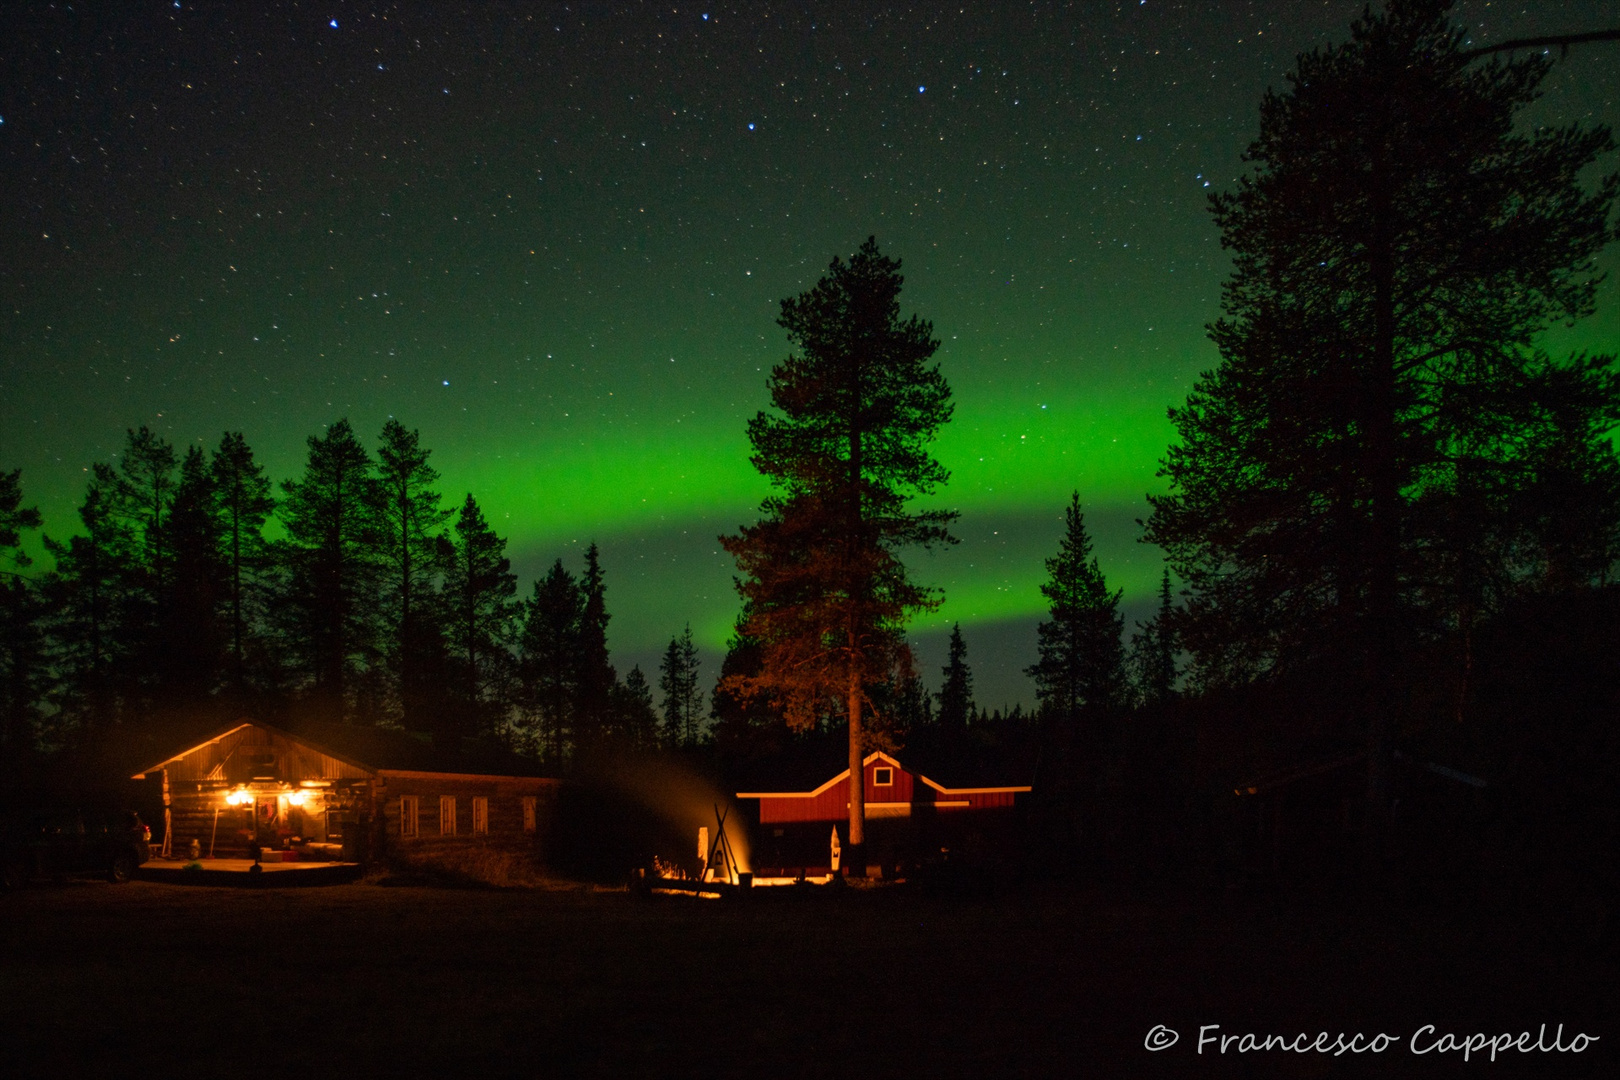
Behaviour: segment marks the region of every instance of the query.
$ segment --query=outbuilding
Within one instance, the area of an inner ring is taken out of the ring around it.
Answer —
[[[981,852],[988,847],[1008,842],[1015,830],[1020,797],[1033,791],[1029,783],[1005,782],[1006,777],[967,779],[949,785],[908,767],[892,754],[879,751],[866,755],[863,768],[869,862],[880,867]],[[830,866],[832,830],[838,830],[842,844],[848,841],[850,771],[847,767],[810,787],[787,783],[774,789],[737,792],[738,799],[758,800],[758,834],[753,858],[761,876],[827,873]]]

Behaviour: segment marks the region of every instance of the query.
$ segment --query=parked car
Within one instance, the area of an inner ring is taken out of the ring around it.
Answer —
[[[72,875],[95,874],[115,883],[126,882],[150,857],[150,829],[133,810],[108,813],[90,811],[66,811],[39,815],[0,827],[0,887],[14,888],[37,876],[60,880]]]

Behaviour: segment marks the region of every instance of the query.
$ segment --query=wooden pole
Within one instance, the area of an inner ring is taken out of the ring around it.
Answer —
[[[163,827],[164,831],[160,852],[160,856],[166,858],[172,857],[172,821],[170,779],[168,771],[165,767],[162,771],[162,796],[164,811]]]

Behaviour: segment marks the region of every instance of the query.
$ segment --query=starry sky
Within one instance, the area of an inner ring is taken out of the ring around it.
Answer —
[[[346,416],[372,445],[388,416],[420,430],[452,505],[471,490],[508,545],[523,587],[558,556],[577,571],[584,544],[602,546],[617,665],[653,671],[662,646],[690,620],[712,677],[738,605],[717,536],[753,519],[764,485],[747,463],[746,419],[766,404],[766,373],[788,353],[777,306],[871,234],[905,265],[904,311],[932,320],[958,409],[936,446],[953,479],[931,504],[960,510],[960,546],[914,562],[918,578],[945,588],[945,607],[913,629],[926,676],[936,683],[950,623],[962,624],[982,706],[1027,703],[1044,559],[1055,551],[1068,492],[1079,491],[1106,575],[1126,593],[1127,624],[1145,616],[1162,562],[1136,537],[1171,429],[1164,414],[1217,359],[1205,336],[1228,268],[1205,199],[1237,178],[1265,88],[1280,85],[1297,52],[1346,38],[1354,2],[881,3],[201,4],[131,0],[116,5],[28,4],[8,13],[0,70],[0,469],[18,469],[52,536],[70,534],[90,462],[116,459],[128,428],[145,423],[181,447],[240,429],[277,480],[300,471],[307,436]],[[1603,44],[1573,50],[1525,121],[1620,123],[1620,49]],[[1620,2],[1470,3],[1456,9],[1476,43],[1620,25]],[[1549,333],[1548,347],[1620,350],[1620,294],[1607,282],[1596,318]]]

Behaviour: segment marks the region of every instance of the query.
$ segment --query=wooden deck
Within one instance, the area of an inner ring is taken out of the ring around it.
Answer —
[[[360,864],[344,862],[262,862],[258,871],[253,870],[254,863],[250,859],[207,858],[187,861],[152,860],[140,867],[136,875],[143,880],[175,884],[228,886],[294,887],[338,883],[355,880],[361,873]]]

